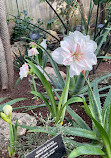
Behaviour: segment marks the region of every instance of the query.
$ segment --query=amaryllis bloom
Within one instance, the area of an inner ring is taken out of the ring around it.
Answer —
[[[40,45],[44,48],[47,49],[46,39],[43,39],[43,40]]]
[[[40,53],[38,51],[36,48],[30,48],[32,49],[28,50],[28,56],[33,56]]]
[[[92,65],[96,65],[97,61],[97,59],[94,53],[97,48],[97,44],[92,40],[90,39],[89,35],[85,36],[80,32],[78,31],[73,32],[75,33],[70,32],[68,37],[67,35],[62,42],[61,40],[61,47],[57,48],[52,54],[52,58],[59,64],[68,65],[70,66],[70,77],[73,77],[74,75],[78,75],[84,70],[90,70],[92,69]]]
[[[27,63],[26,63],[25,64],[24,63],[20,69],[20,70],[19,74],[21,79],[25,77],[27,77],[29,70]]]

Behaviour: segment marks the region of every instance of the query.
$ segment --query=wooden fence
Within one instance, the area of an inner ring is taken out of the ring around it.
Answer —
[[[41,2],[40,4],[40,0],[4,0],[6,5],[7,17],[8,18],[12,17],[8,14],[11,14],[16,16],[18,13],[17,7],[17,3],[15,2],[19,2],[18,3],[19,12],[23,12],[23,10],[26,10],[28,14],[28,16],[29,16],[34,19],[33,20],[34,23],[37,22],[38,19],[49,19],[53,18],[54,14],[54,13],[50,7],[48,6],[46,2]],[[85,11],[88,12],[90,4],[90,0],[83,0],[84,8],[85,6]],[[55,0],[53,4],[51,5],[56,9],[57,6],[56,5],[58,0]],[[77,15],[79,19],[80,16],[80,13]]]

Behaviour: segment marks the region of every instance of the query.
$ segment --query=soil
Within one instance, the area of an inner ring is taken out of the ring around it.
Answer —
[[[27,100],[21,101],[17,103],[12,105],[14,107],[12,108],[19,107],[28,106],[37,105],[43,102],[39,99],[36,101],[33,99],[31,98],[33,97],[30,93],[30,85],[28,80],[28,76],[27,78],[23,78],[18,85],[17,88],[13,88],[10,92],[8,91],[0,91],[0,98],[3,97],[8,97],[6,101],[8,101],[12,99],[21,98],[27,98]],[[86,122],[89,126],[91,126],[91,122],[90,118],[86,115],[82,107],[78,106],[76,107],[72,106],[72,107]],[[107,71],[111,72],[111,64],[110,64],[107,62],[102,62],[99,67],[97,71],[98,71],[98,72],[102,70],[103,71]],[[41,112],[41,113],[44,119],[45,118],[46,118],[48,112],[47,108],[44,107],[36,109],[33,111],[39,115],[39,112]],[[19,72],[15,69],[14,74],[15,72],[14,77],[14,82],[15,84],[19,76]],[[43,92],[44,89],[42,85],[41,85],[39,81],[38,82],[37,90],[40,92]],[[2,151],[0,151],[0,158],[8,158],[8,153],[2,153]],[[100,158],[100,156],[85,156],[88,158]],[[22,109],[18,109],[20,110],[16,110],[16,112],[21,112],[25,111]],[[84,139],[78,138],[76,139],[81,142],[85,140]],[[33,115],[34,114],[30,111],[26,112],[31,115]],[[38,120],[37,125],[41,125],[43,124],[39,121]],[[64,71],[65,71],[63,67],[61,68],[59,69],[62,69]],[[68,116],[67,112],[66,115],[67,116]]]

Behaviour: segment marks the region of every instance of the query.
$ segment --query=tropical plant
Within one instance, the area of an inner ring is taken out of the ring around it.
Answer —
[[[92,121],[92,125],[93,133],[95,133],[96,139],[96,144],[98,142],[100,146],[92,146],[92,147],[88,144],[83,145],[73,150],[69,156],[69,158],[78,157],[76,156],[85,155],[100,155],[104,157],[110,158],[111,154],[111,143],[110,139],[111,129],[111,120],[110,122],[111,114],[111,99],[110,97],[111,93],[111,89],[110,89],[103,106],[103,108],[100,101],[99,92],[97,87],[97,83],[95,82],[93,90],[92,90],[90,85],[88,81],[87,80],[88,86],[88,91],[89,97],[88,95],[89,104],[88,106],[85,100],[86,99],[83,99],[84,105],[85,110],[87,114],[91,119]],[[84,133],[84,134],[88,135],[85,133]]]
[[[21,125],[20,124],[21,127],[29,129],[28,133],[29,132],[41,132],[46,133],[52,135],[56,135],[57,133],[61,133],[63,137],[64,143],[69,146],[65,146],[69,149],[67,150],[72,150],[72,148],[76,148],[70,153],[69,158],[78,157],[76,156],[85,155],[99,155],[105,157],[110,158],[111,153],[110,130],[111,123],[110,119],[111,115],[111,96],[110,98],[111,92],[111,88],[109,91],[105,100],[103,107],[102,106],[100,101],[99,92],[97,85],[97,82],[94,82],[94,86],[92,91],[90,84],[87,80],[88,86],[88,96],[87,101],[89,105],[88,106],[84,98],[75,97],[76,101],[79,102],[84,103],[84,107],[87,114],[88,114],[92,121],[92,128],[88,126],[85,122],[77,113],[73,111],[71,107],[67,106],[72,102],[69,102],[66,106],[67,111],[71,116],[73,120],[70,121],[72,125],[68,126],[67,125],[63,126],[58,126],[58,125],[51,127],[50,126],[46,127],[42,127],[38,126],[36,127],[32,127]],[[76,137],[74,136],[85,137],[83,138],[87,138],[91,141],[81,143],[74,139]]]
[[[37,91],[35,87],[34,91],[31,91],[31,95],[32,93],[33,95],[41,98],[45,104],[45,105],[48,109],[52,116],[55,120],[55,123],[61,122],[59,123],[63,122],[65,114],[66,106],[68,104],[73,102],[77,102],[77,99],[79,98],[75,98],[75,97],[68,100],[67,101],[68,95],[69,83],[70,81],[69,72],[67,73],[67,77],[64,89],[62,93],[58,103],[56,103],[54,94],[53,93],[53,92],[49,83],[43,74],[37,66],[31,62],[32,61],[27,60],[28,64],[27,67],[29,64],[30,68],[30,72],[27,68],[27,72],[25,68],[24,71],[24,73],[22,70],[22,75],[20,71],[20,74],[23,78],[23,76],[26,77],[29,73],[33,75],[33,74],[39,78],[45,88],[46,92],[48,96],[49,102],[47,99],[45,96],[46,95],[41,94],[38,92]]]
[[[107,38],[110,31],[110,29],[107,29],[108,25],[111,20],[111,18],[109,18],[100,31],[97,32],[98,19],[98,15],[99,5],[98,3],[97,10],[97,14],[96,19],[94,32],[93,36],[94,42],[95,40],[98,46],[96,51],[95,52],[96,56],[100,55],[100,54],[104,48],[103,45],[104,44],[105,46],[107,42],[108,43],[109,38]],[[88,88],[84,87],[85,82],[84,78],[82,74],[79,75],[79,76],[71,78],[70,83],[70,85],[71,89],[69,90],[70,96],[71,97],[73,95],[81,94],[81,89],[83,94],[84,93],[86,92]],[[58,89],[63,90],[65,84],[64,80],[59,72],[59,71],[56,64],[53,60],[48,51],[44,50],[45,54],[46,52],[47,57],[50,61],[55,72],[57,76],[56,80],[55,77],[50,77],[52,82],[56,87]],[[88,18],[87,22],[86,20],[83,13],[81,9],[80,9],[82,20],[82,22],[84,26],[85,30],[85,34],[89,34],[90,32],[90,23],[92,14],[93,6],[94,6],[92,0],[90,2],[89,14],[87,20]],[[49,2],[50,1],[46,1],[48,4],[53,10],[61,22],[67,33],[67,31],[68,31],[66,26],[63,21],[54,9]],[[44,30],[44,29],[25,20],[18,17],[18,19],[22,20],[22,21],[35,27],[36,27],[41,30],[45,33],[51,34]],[[108,45],[107,53],[109,51],[110,47],[110,45]],[[99,65],[102,60],[101,59],[97,67],[95,68],[97,69]],[[50,36],[54,37],[58,42],[60,40],[56,39],[53,35]],[[88,76],[88,72],[86,72],[86,76]],[[93,73],[94,71],[94,66],[93,68]],[[104,76],[107,77],[109,77],[108,76]],[[108,75],[110,76],[111,74]],[[99,4],[99,1],[98,2]],[[39,44],[38,45],[39,47]],[[105,53],[106,55],[106,52]]]
[[[25,37],[23,36],[29,37],[29,33],[30,35],[32,33],[34,29],[33,26],[28,25],[28,23],[26,23],[23,21],[19,19],[18,18],[18,17],[21,18],[19,17],[23,16],[25,21],[30,22],[34,19],[31,19],[28,15],[27,17],[27,12],[25,9],[23,12],[19,12],[18,16],[13,17],[15,18],[13,19],[15,23],[14,31],[12,35],[11,36],[11,41],[14,42],[21,39],[21,37]]]

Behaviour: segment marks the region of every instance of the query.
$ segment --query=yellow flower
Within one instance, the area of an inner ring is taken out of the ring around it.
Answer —
[[[63,123],[63,122],[60,123],[62,127]]]

